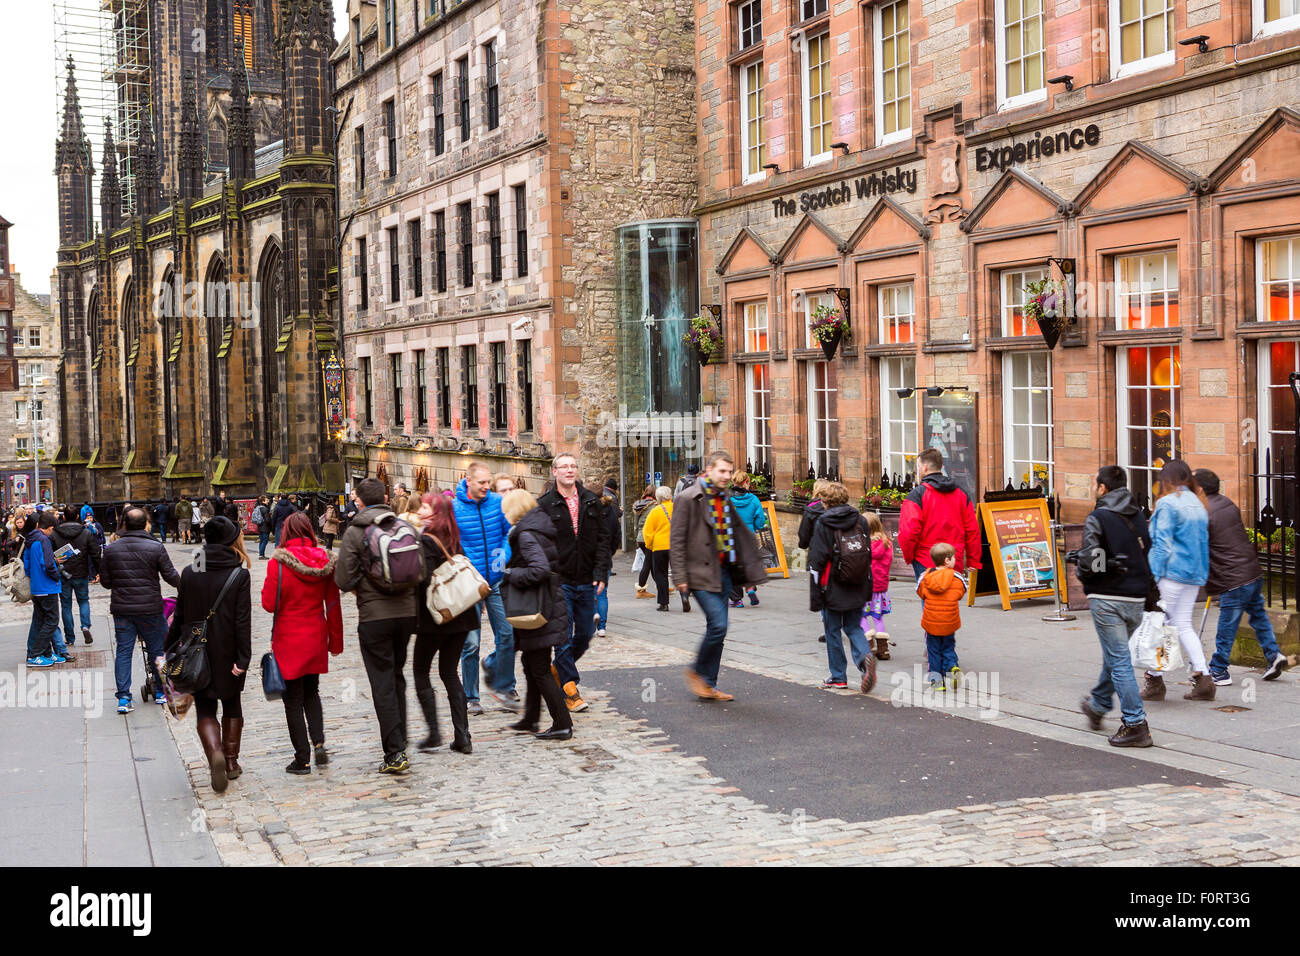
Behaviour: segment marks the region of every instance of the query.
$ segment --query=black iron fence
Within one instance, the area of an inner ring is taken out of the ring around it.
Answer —
[[[1284,447],[1274,459],[1272,449],[1265,449],[1262,471],[1259,466],[1258,451],[1254,456],[1251,486],[1253,525],[1248,531],[1258,552],[1265,579],[1265,598],[1270,603],[1279,603],[1286,610],[1293,602],[1300,606],[1300,583],[1297,578],[1296,521],[1300,514],[1300,482],[1297,478],[1296,450],[1289,457]]]

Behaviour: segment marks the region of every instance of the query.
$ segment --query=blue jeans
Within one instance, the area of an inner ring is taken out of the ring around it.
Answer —
[[[604,579],[605,589],[595,596],[595,607],[594,614],[599,615],[599,622],[597,627],[602,630],[606,628],[608,613],[609,575]]]
[[[594,631],[593,623],[595,602],[595,588],[592,584],[575,585],[563,584],[562,588],[571,622],[571,633],[565,643],[555,649],[554,664],[562,685],[581,680],[576,666],[577,662],[588,650]]]
[[[258,544],[259,558],[264,557],[266,548],[270,540],[271,534],[270,529],[265,526],[260,526],[258,534]]]
[[[62,655],[67,649],[59,632],[59,594],[54,594],[32,596],[32,614],[28,638],[28,657],[50,656],[51,652]]]
[[[843,644],[843,636],[847,636],[854,664],[862,671],[864,667],[864,662],[871,652],[861,625],[862,609],[846,612],[824,609],[822,613],[825,631],[828,660],[832,679],[838,681],[846,680],[846,661]]]
[[[116,697],[131,699],[132,662],[136,647],[137,635],[143,637],[148,651],[150,668],[157,686],[161,691],[161,684],[153,660],[162,655],[167,623],[162,613],[154,615],[130,616],[113,616],[116,648],[115,657]]]
[[[71,646],[75,643],[72,608],[74,594],[78,604],[79,618],[83,629],[90,629],[91,619],[88,592],[89,578],[73,578],[62,580],[61,605],[63,626],[67,645]]]
[[[165,518],[164,520],[157,520],[157,530],[160,540],[164,542],[166,541],[167,529]]]
[[[1227,591],[1221,597],[1215,652],[1208,664],[1211,674],[1226,674],[1241,617],[1247,614],[1260,647],[1269,663],[1280,653],[1275,637],[1271,622],[1266,613],[1263,595],[1263,578]]]
[[[479,614],[483,614],[484,604],[492,627],[495,646],[493,652],[483,659],[486,669],[494,675],[490,682],[489,690],[505,693],[515,690],[514,655],[513,629],[506,619],[499,583],[492,585],[489,594],[479,606]],[[467,701],[479,701],[478,661],[481,633],[479,628],[468,633],[462,653],[462,683],[465,689]]]
[[[955,647],[955,635],[932,635],[926,632],[926,646],[929,675],[944,675],[959,665]]]
[[[1128,726],[1144,722],[1146,718],[1133,668],[1129,647],[1130,637],[1142,621],[1144,603],[1093,598],[1089,600],[1094,626],[1102,649],[1103,665],[1097,685],[1091,691],[1089,705],[1096,714],[1106,714],[1112,709],[1114,696],[1118,696],[1123,720]]]
[[[694,666],[695,672],[711,686],[716,687],[719,674],[723,645],[727,633],[729,600],[731,588],[731,579],[728,567],[721,568],[721,588],[719,592],[691,590],[692,596],[705,616],[706,626]]]

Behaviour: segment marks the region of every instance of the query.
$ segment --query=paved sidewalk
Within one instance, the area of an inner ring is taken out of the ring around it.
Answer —
[[[7,865],[42,866],[179,866],[220,864],[215,846],[203,828],[195,796],[159,707],[136,701],[136,711],[124,717],[116,713],[107,591],[91,588],[95,643],[86,649],[78,638],[76,662],[44,669],[25,669],[25,655],[31,605],[0,604],[0,859]],[[140,661],[137,653],[134,684],[141,683]]]
[[[976,599],[976,607],[961,606],[962,628],[956,641],[961,665],[969,680],[986,674],[988,687],[997,677],[998,715],[992,719],[1004,726],[1077,745],[1110,749],[1103,736],[1089,731],[1076,705],[1096,682],[1101,663],[1100,650],[1088,611],[1077,611],[1073,622],[1049,623],[1040,619],[1055,608],[1052,601],[1017,602],[1004,612],[995,596]],[[1232,666],[1234,685],[1218,688],[1215,702],[1194,702],[1181,699],[1191,682],[1170,682],[1167,700],[1146,706],[1156,747],[1138,752],[1140,758],[1300,796],[1300,670],[1289,670],[1273,683],[1260,680],[1258,670]],[[729,665],[811,684],[818,683],[829,674],[819,615],[808,611],[808,586],[803,572],[792,572],[790,580],[776,578],[760,589],[760,606],[730,610],[730,630],[725,647],[720,685],[725,687]],[[671,615],[655,613],[653,600],[635,600],[630,558],[616,557],[610,604],[614,632],[693,652],[703,631],[703,616],[697,611],[683,615],[675,598]],[[875,696],[887,699],[913,684],[916,668],[926,669],[919,600],[907,581],[896,580],[889,586],[894,612],[885,619],[893,644],[891,661],[882,663]],[[1204,640],[1211,651],[1218,611],[1214,608],[1204,628]],[[981,719],[978,708],[939,708],[960,716]],[[1118,726],[1118,710],[1107,719],[1108,734]]]

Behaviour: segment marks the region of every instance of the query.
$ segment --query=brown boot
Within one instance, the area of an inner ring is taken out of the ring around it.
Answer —
[[[1192,676],[1193,688],[1183,696],[1185,700],[1196,700],[1213,701],[1216,696],[1216,687],[1212,677],[1207,673],[1194,673]]]
[[[236,779],[243,773],[238,761],[240,750],[240,744],[244,719],[240,718],[223,718],[221,727],[222,731],[222,743],[225,757],[227,778],[231,780]]]
[[[1163,701],[1166,696],[1166,686],[1161,675],[1152,675],[1148,673],[1145,677],[1145,681],[1140,693],[1141,700],[1151,701]]]
[[[875,657],[881,661],[887,661],[891,659],[889,648],[889,643],[888,634],[884,632],[877,632],[875,635]]]
[[[215,792],[222,793],[227,787],[226,763],[223,751],[220,725],[214,717],[199,717],[197,721],[197,731],[209,765],[211,785]]]

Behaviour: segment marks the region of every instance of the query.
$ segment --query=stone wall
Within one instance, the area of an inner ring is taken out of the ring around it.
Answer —
[[[14,309],[11,317],[14,334],[11,354],[18,360],[20,385],[16,391],[3,393],[0,409],[0,477],[3,487],[0,491],[0,500],[10,504],[14,501],[10,476],[15,473],[30,473],[37,439],[34,429],[39,428],[41,481],[43,488],[53,477],[51,462],[60,444],[60,405],[57,370],[62,347],[59,325],[55,311],[21,286],[21,275],[10,273],[14,281]],[[40,366],[42,384],[34,390],[29,383],[33,364]],[[42,402],[43,423],[33,423],[32,399]],[[23,422],[17,422],[15,402],[23,402],[26,410]],[[17,454],[19,438],[26,440],[28,453],[21,457]],[[38,330],[39,346],[30,346],[32,328]],[[34,490],[29,477],[27,484],[30,495]]]

